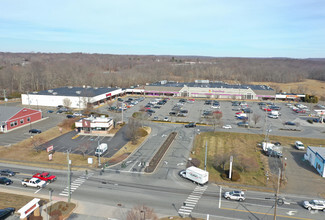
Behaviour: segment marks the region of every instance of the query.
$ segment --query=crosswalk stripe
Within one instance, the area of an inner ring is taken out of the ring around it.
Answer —
[[[185,209],[193,209],[193,207],[181,206],[182,207],[178,210]]]
[[[191,212],[186,212],[178,211],[179,214],[189,215],[190,213]]]

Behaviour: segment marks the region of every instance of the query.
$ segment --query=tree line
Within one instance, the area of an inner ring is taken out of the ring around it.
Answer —
[[[162,80],[168,80],[184,82],[191,82],[198,79],[207,79],[213,81],[231,81],[240,83],[259,82],[274,82],[285,83],[302,81],[305,79],[313,79],[325,81],[325,59],[300,59],[278,58],[226,58],[183,56],[126,55],[96,54],[91,54],[75,53],[67,54],[61,53],[57,54],[47,53],[0,53],[0,88],[5,89],[7,94],[13,96],[17,96],[21,93],[44,90],[65,86],[79,86],[86,85],[96,87],[119,87],[124,88]]]

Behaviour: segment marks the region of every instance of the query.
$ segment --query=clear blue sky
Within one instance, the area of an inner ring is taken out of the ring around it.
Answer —
[[[1,0],[0,27],[0,52],[70,52],[126,54],[183,55],[195,55],[225,57],[291,57],[296,58],[325,57],[325,0],[319,0],[159,0],[52,0]]]

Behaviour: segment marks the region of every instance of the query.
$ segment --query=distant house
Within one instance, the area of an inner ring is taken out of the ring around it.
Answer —
[[[305,159],[309,161],[311,165],[315,168],[322,177],[325,177],[325,147],[318,147],[308,146],[307,151],[305,155]]]
[[[7,106],[9,107],[4,106],[0,106],[0,132],[4,132],[5,133],[17,128],[29,125],[41,119],[42,119],[42,112],[40,111],[28,108],[17,107]]]
[[[81,134],[108,134],[109,130],[112,129],[113,125],[113,121],[111,118],[103,117],[90,117],[88,118],[83,118],[76,122],[75,121],[75,126]]]

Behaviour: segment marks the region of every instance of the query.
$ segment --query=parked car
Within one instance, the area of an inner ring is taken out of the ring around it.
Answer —
[[[284,123],[286,124],[285,125],[295,126],[296,124],[294,122],[288,121]]]
[[[158,117],[156,116],[152,119],[156,121],[158,120]]]
[[[15,176],[15,172],[12,171],[8,169],[2,169],[4,170],[0,170],[0,175],[3,176]]]
[[[41,130],[37,129],[31,129],[30,128],[29,133],[35,133],[40,134],[41,132]]]
[[[151,109],[147,109],[146,112],[151,113],[155,113],[155,111]]]
[[[304,150],[305,148],[304,144],[300,141],[296,141],[295,143],[295,147],[299,150]]]
[[[190,123],[186,125],[185,124],[185,128],[189,128],[196,127],[196,124],[194,123]]]
[[[237,125],[240,127],[248,127],[249,126],[248,122],[240,121],[242,122],[238,122]]]
[[[245,200],[245,196],[243,191],[232,191],[230,192],[225,192],[224,197],[225,198],[229,200],[230,199],[232,200],[243,201]]]
[[[169,121],[169,119],[170,118],[166,117],[162,120],[165,121]]]
[[[5,219],[11,215],[13,215],[15,212],[15,208],[11,207],[7,207],[9,208],[0,209],[0,219]]]
[[[222,128],[227,129],[231,129],[233,127],[230,125],[225,125],[223,126],[222,127]]]
[[[211,108],[220,109],[220,105],[212,105]]]
[[[325,212],[325,201],[321,200],[311,200],[309,201],[304,201],[303,204],[304,207],[309,210],[321,210]]]
[[[81,117],[83,115],[81,113],[75,112],[72,114],[77,117]],[[116,111],[116,106],[115,109]]]
[[[68,119],[75,118],[75,116],[73,115],[66,115],[66,116]]]
[[[268,115],[269,118],[278,119],[278,115],[275,115],[272,114]]]
[[[13,183],[13,181],[6,177],[0,177],[0,184],[2,184],[9,185]]]
[[[247,108],[243,109],[243,112],[246,113],[253,113],[253,109],[252,111],[250,108]]]
[[[53,113],[55,111],[51,110],[48,110],[47,113]]]

